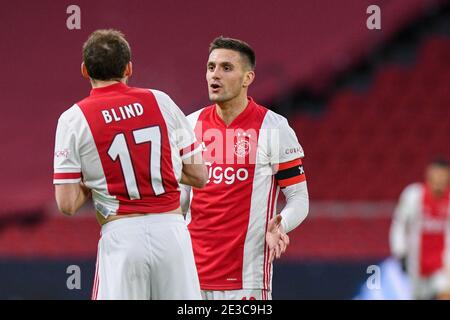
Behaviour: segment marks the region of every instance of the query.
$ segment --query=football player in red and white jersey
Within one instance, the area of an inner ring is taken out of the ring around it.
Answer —
[[[126,83],[132,72],[131,51],[128,43],[120,32],[113,30],[98,30],[89,37],[83,48],[82,75],[90,80],[92,88],[89,96],[75,104],[60,116],[57,127],[54,162],[54,179],[56,200],[60,211],[71,216],[92,196],[98,219],[102,227],[99,243],[93,294],[93,299],[201,299],[199,283],[193,255],[191,240],[180,206],[180,182],[200,188],[207,182],[207,170],[201,158],[201,147],[197,147],[195,135],[185,116],[168,95],[160,91],[130,87]]]
[[[449,298],[450,288],[449,273],[450,267],[450,171],[448,162],[442,159],[433,161],[426,169],[426,183],[414,183],[407,186],[402,193],[398,204],[395,210],[390,232],[390,242],[392,254],[402,262],[402,267],[407,271],[412,283],[413,295],[415,299]]]
[[[289,243],[288,233],[299,225],[307,216],[309,204],[305,175],[302,167],[303,150],[286,118],[258,104],[246,94],[255,76],[255,53],[249,45],[237,39],[218,37],[210,45],[206,76],[210,101],[215,103],[187,116],[203,146],[203,158],[209,169],[209,180],[203,189],[193,188],[192,195],[189,188],[183,188],[182,199],[183,211],[188,209],[191,194],[190,208],[187,214],[203,299],[271,299],[272,261],[283,253]],[[286,196],[287,204],[279,215],[275,215],[277,199],[280,188]]]

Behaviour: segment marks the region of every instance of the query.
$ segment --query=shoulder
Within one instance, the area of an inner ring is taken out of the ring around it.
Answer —
[[[205,107],[198,110],[191,113],[192,114],[187,115],[187,119],[192,123],[196,123],[200,116],[203,112],[207,112],[208,111],[208,107]]]
[[[264,118],[263,126],[266,128],[274,128],[272,129],[287,127],[285,126],[289,126],[287,118],[269,109],[266,109],[267,111]]]
[[[74,104],[74,105],[65,111],[61,114],[58,120],[58,122],[63,122],[67,124],[72,124],[80,120],[82,116],[82,113],[78,104]]]
[[[187,116],[187,118],[193,128],[196,126],[197,122],[201,121],[204,122],[208,122],[212,117],[212,112],[215,112],[215,105],[210,105],[193,112]]]
[[[174,105],[175,104],[174,102],[168,94],[162,91],[154,89],[147,89],[147,92],[150,92],[154,96],[157,101],[159,105],[166,106]]]
[[[414,198],[418,197],[423,193],[424,187],[422,183],[412,183],[405,187],[402,192],[401,195],[402,198]]]
[[[153,89],[148,89],[148,91],[152,93],[155,98],[157,104],[160,110],[166,118],[167,117],[168,117],[172,119],[179,119],[180,117],[184,117],[184,114],[177,104],[176,104],[168,94],[162,91]]]
[[[269,131],[273,131],[278,132],[281,136],[286,137],[296,137],[296,133],[290,125],[287,118],[273,111],[268,110],[264,118],[261,128]]]
[[[166,93],[162,91],[155,89],[144,89],[148,91],[149,91],[156,97],[163,99],[169,99],[171,100],[170,96]]]

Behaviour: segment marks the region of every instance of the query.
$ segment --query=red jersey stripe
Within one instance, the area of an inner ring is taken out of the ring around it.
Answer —
[[[297,159],[287,162],[278,164],[278,171],[279,171],[291,168],[296,166],[300,166],[302,163],[301,157]]]
[[[180,150],[180,155],[182,156],[197,149],[200,145],[201,144],[197,141],[195,142],[189,146]]]
[[[62,179],[76,179],[81,178],[81,172],[77,172],[75,173],[54,173],[53,175],[53,179],[61,180]]]
[[[280,187],[284,187],[296,184],[301,182],[306,181],[306,177],[303,173],[303,175],[296,176],[288,179],[280,180],[279,179],[278,184]]]

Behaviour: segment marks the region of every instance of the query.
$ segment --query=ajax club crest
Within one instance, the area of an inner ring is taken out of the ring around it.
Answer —
[[[248,155],[250,151],[250,143],[249,138],[250,140],[251,135],[244,132],[242,133],[238,133],[237,136],[237,140],[234,147],[234,153],[239,157],[244,157]]]

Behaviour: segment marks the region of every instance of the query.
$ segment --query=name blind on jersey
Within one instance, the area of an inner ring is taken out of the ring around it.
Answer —
[[[135,117],[141,116],[143,113],[143,108],[141,104],[137,103],[133,103],[128,105],[101,111],[104,118],[106,124],[110,123],[113,121],[120,122],[118,121],[124,120]]]

